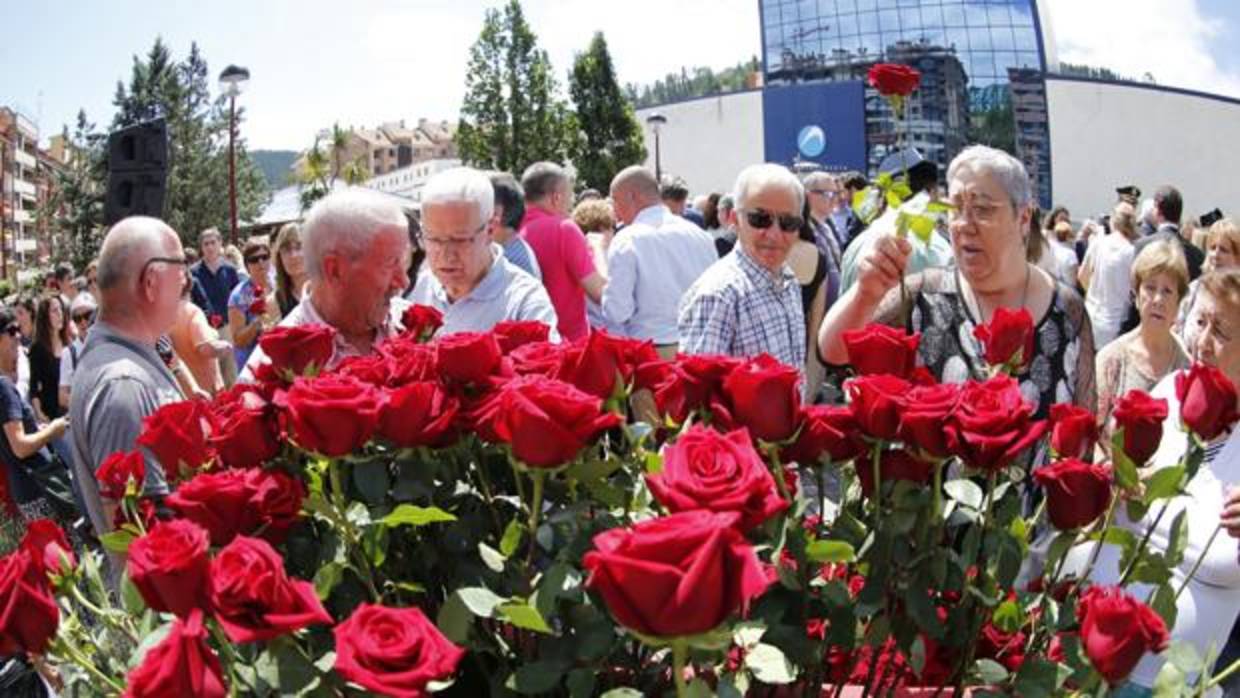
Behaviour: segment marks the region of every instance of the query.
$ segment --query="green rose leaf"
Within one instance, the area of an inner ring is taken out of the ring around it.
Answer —
[[[527,603],[521,602],[503,604],[495,607],[499,614],[508,622],[517,627],[545,634],[551,634],[552,630],[547,624],[541,613],[533,606]]]
[[[829,563],[844,564],[856,560],[856,554],[852,545],[845,541],[825,540],[815,540],[806,546],[806,554],[809,561],[822,564]]]
[[[548,661],[538,661],[526,664],[517,669],[508,679],[505,683],[505,687],[523,695],[533,695],[547,692],[557,686],[568,667],[568,662],[554,660]]]
[[[758,643],[745,654],[745,665],[760,682],[771,684],[787,684],[795,681],[797,673],[796,667],[788,660],[782,651],[776,646],[764,643]]]
[[[436,507],[424,507],[408,504],[401,504],[379,521],[385,526],[392,527],[402,525],[423,526],[431,523],[448,522],[453,522],[457,520],[455,516]]]

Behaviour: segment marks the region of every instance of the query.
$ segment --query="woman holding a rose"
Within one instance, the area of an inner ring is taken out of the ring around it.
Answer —
[[[1070,402],[1092,411],[1095,405],[1094,347],[1088,318],[1081,297],[1026,260],[1026,239],[1032,211],[1032,188],[1022,163],[1006,153],[986,146],[971,146],[959,154],[947,168],[948,190],[953,209],[949,223],[955,267],[929,269],[909,277],[903,289],[900,284],[914,243],[891,235],[878,239],[859,265],[858,282],[832,306],[819,331],[819,350],[827,362],[841,366],[848,361],[842,333],[875,322],[904,326],[908,332],[921,332],[919,359],[941,383],[986,379],[988,370],[987,352],[973,330],[992,321],[998,308],[1028,312],[1034,324],[1034,336],[1021,341],[1029,350],[1021,352],[1017,374],[1021,392],[1035,407],[1034,419],[1045,417],[1053,403]]]

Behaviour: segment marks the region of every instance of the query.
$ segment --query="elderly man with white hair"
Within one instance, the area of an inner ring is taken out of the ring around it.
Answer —
[[[558,341],[556,312],[546,291],[539,281],[506,259],[502,248],[491,240],[488,229],[493,214],[494,190],[488,175],[474,169],[461,167],[441,172],[430,179],[422,190],[422,241],[427,253],[426,266],[421,273],[411,296],[413,302],[437,308],[445,317],[439,334],[467,331],[486,332],[502,321],[539,321],[549,325],[552,341]]]
[[[312,207],[302,229],[302,249],[310,287],[298,305],[280,322],[278,326],[327,325],[336,329],[333,355],[324,368],[332,369],[347,357],[371,354],[377,344],[402,330],[401,315],[408,304],[398,296],[409,284],[407,272],[411,252],[406,218],[399,206],[377,192],[361,188],[351,188],[325,196]],[[251,380],[256,369],[268,360],[260,345],[250,354],[240,380]]]
[[[102,461],[115,452],[133,450],[145,417],[164,405],[184,399],[177,380],[156,350],[157,341],[173,326],[188,278],[187,263],[178,234],[159,219],[132,216],[113,225],[102,244],[97,273],[99,303],[97,320],[89,331],[73,376],[69,411],[75,475],[90,520],[99,535],[111,530],[112,512],[105,509],[94,474]],[[158,498],[169,491],[161,466],[149,452],[144,452],[146,467],[144,495]]]
[[[739,243],[731,252],[708,268],[686,293],[680,307],[678,323],[681,352],[693,354],[722,354],[748,358],[764,352],[801,371],[806,364],[807,340],[800,286],[786,260],[804,222],[801,215],[805,199],[803,186],[793,173],[777,164],[752,165],[741,172],[734,187],[735,208],[729,215],[729,221],[735,223]]]

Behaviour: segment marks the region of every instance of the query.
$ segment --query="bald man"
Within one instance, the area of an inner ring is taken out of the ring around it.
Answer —
[[[610,328],[619,334],[653,342],[663,355],[674,355],[678,341],[677,314],[681,297],[699,276],[718,259],[712,236],[691,222],[675,214],[662,203],[658,182],[652,172],[642,166],[632,166],[619,172],[611,182],[610,192],[616,219],[626,225],[610,243],[607,256],[608,282],[603,292],[602,307]]]
[[[101,462],[114,452],[133,450],[144,418],[163,405],[183,399],[177,380],[156,351],[156,341],[172,327],[187,277],[187,264],[178,234],[159,219],[132,216],[114,224],[104,239],[96,275],[99,292],[97,320],[88,333],[73,378],[69,411],[75,473],[90,520],[99,535],[110,531],[114,502],[103,503],[94,474]],[[145,450],[146,468],[144,494],[158,499],[169,492],[162,466]]]

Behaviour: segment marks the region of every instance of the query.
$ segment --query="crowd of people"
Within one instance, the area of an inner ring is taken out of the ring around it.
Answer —
[[[899,234],[895,209],[864,217],[852,204],[868,183],[860,173],[797,175],[784,166],[757,163],[740,172],[732,192],[692,196],[685,182],[636,165],[618,172],[607,191],[575,191],[571,172],[556,163],[535,163],[519,177],[461,167],[434,175],[422,190],[420,212],[412,217],[378,193],[356,188],[330,194],[271,239],[255,237],[228,246],[215,228],[198,233],[198,251],[183,249],[179,233],[153,218],[127,218],[109,229],[97,260],[78,276],[61,264],[38,296],[18,299],[0,313],[0,405],[7,416],[0,448],[17,517],[89,518],[77,529],[84,538],[108,531],[112,517],[92,475],[108,454],[134,448],[143,417],[167,402],[216,392],[253,376],[266,360],[258,340],[275,325],[328,324],[338,331],[329,368],[400,331],[402,312],[411,302],[434,307],[444,315],[440,333],[489,330],[500,321],[535,320],[550,325],[552,341],[573,341],[599,330],[652,342],[659,354],[769,355],[801,370],[806,400],[838,403],[849,369],[843,334],[875,321],[920,333],[919,362],[939,381],[983,380],[988,366],[974,330],[1003,309],[1029,311],[1036,335],[1018,383],[1040,418],[1056,403],[1073,403],[1097,414],[1100,429],[1108,431],[1117,399],[1133,388],[1165,395],[1170,380],[1193,361],[1211,363],[1240,384],[1240,227],[1228,217],[1184,227],[1181,193],[1167,185],[1143,202],[1135,187],[1121,187],[1113,211],[1079,223],[1062,207],[1041,216],[1024,165],[1003,151],[974,145],[961,152],[944,172],[912,151],[897,153],[879,169],[906,178],[908,197],[949,203],[926,242]],[[1240,442],[1231,435],[1210,446],[1206,467],[1225,488],[1240,484]],[[1234,544],[1222,570],[1205,569],[1240,594],[1240,566]],[[169,489],[158,462],[147,456],[145,491],[156,497]],[[1240,502],[1225,489],[1208,514],[1218,519]],[[1193,637],[1193,620],[1182,615],[1175,632]],[[1045,463],[1043,446],[1028,461]],[[1109,458],[1105,437],[1096,458]]]

